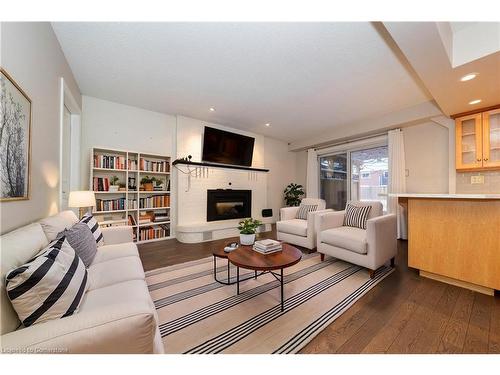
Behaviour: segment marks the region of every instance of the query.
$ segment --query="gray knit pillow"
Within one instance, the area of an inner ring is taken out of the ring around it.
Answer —
[[[58,238],[64,236],[65,236],[67,240],[71,247],[75,250],[76,254],[80,257],[84,264],[87,268],[91,265],[95,257],[97,250],[97,245],[94,237],[90,229],[87,224],[83,222],[79,222],[69,229],[63,231],[58,234]]]

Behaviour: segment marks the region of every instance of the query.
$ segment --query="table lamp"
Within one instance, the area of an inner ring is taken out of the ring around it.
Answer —
[[[71,191],[69,197],[68,206],[74,208],[79,208],[80,219],[82,218],[86,211],[91,213],[91,207],[94,207],[96,204],[95,195],[93,191]]]

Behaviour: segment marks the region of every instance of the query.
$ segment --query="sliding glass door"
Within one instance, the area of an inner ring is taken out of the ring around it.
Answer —
[[[347,153],[342,153],[323,157],[320,157],[320,197],[326,201],[326,208],[332,208],[335,210],[343,210],[348,196],[348,162]]]
[[[389,174],[388,171],[388,149],[386,145],[361,149],[355,149],[336,154],[322,156],[319,158],[320,170],[320,197],[326,201],[326,207],[336,210],[344,210],[347,200],[364,201],[371,201],[375,200],[381,202],[385,212],[387,209],[387,190]]]

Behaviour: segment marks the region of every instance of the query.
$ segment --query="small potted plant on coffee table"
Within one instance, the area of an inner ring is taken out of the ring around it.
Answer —
[[[257,228],[263,223],[261,221],[250,218],[248,218],[240,222],[239,222],[238,230],[240,231],[240,241],[241,245],[252,245],[255,241],[256,233]]]

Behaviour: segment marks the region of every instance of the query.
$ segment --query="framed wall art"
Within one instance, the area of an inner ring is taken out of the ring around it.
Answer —
[[[4,69],[0,67],[0,99],[1,103],[0,112],[0,190],[0,201],[28,200],[30,196],[30,172],[32,107],[31,100],[15,81],[10,77]]]

